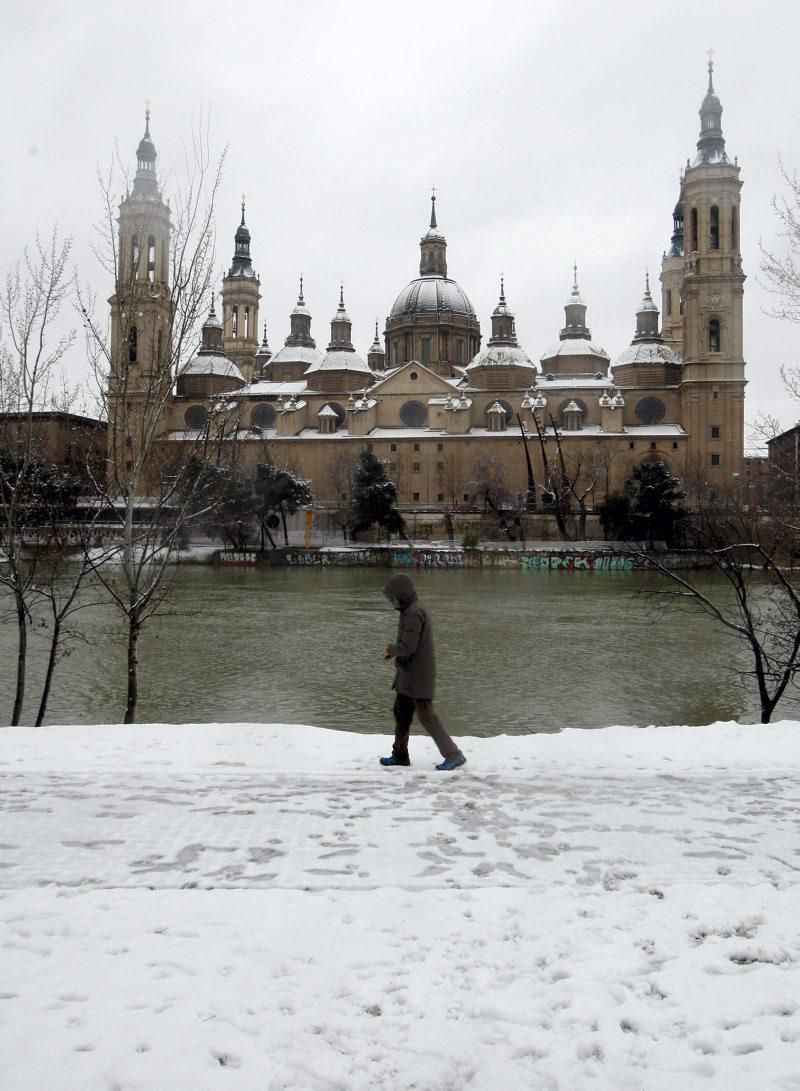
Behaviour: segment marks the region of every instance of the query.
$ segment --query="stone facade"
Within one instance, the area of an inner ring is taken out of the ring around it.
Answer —
[[[479,503],[487,465],[503,477],[512,500],[525,495],[539,505],[548,475],[558,463],[558,443],[578,492],[585,492],[589,507],[620,487],[641,460],[660,459],[684,482],[691,501],[732,496],[743,473],[744,373],[742,311],[744,277],[740,249],[740,182],[738,165],[727,158],[710,64],[709,86],[700,111],[701,127],[696,156],[683,173],[670,246],[662,260],[660,313],[647,280],[632,343],[614,361],[592,337],[576,271],[556,343],[534,363],[516,339],[515,318],[502,283],[489,339],[482,349],[480,324],[464,289],[448,275],[447,242],[437,223],[434,196],[429,229],[420,241],[419,275],[399,294],[387,318],[381,346],[377,328],[366,361],[355,351],[342,293],[332,324],[326,353],[317,348],[302,287],[284,347],[273,357],[265,337],[257,345],[259,282],[250,262],[250,236],[241,217],[232,267],[224,282],[222,332],[213,314],[203,330],[203,347],[178,382],[165,414],[163,442],[181,445],[222,393],[235,402],[242,456],[255,465],[269,448],[274,458],[308,476],[318,501],[334,504],[345,499],[347,471],[365,445],[387,462],[403,505],[445,508]],[[535,482],[531,498],[528,458]]]

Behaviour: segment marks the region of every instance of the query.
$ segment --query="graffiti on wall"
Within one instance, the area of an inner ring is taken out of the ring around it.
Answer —
[[[520,556],[520,567],[524,570],[543,570],[548,569],[606,571],[625,571],[632,570],[635,566],[633,557],[624,555],[605,552],[596,553],[524,555]]]
[[[328,552],[304,551],[289,551],[284,554],[284,560],[287,565],[298,567],[302,566],[335,567],[368,566],[380,563],[380,557],[374,550],[359,550],[335,551]],[[273,562],[271,554],[270,563],[279,563],[277,556]]]
[[[415,551],[393,551],[391,559],[391,566],[423,568],[449,568],[464,567],[465,560],[463,550],[429,550]]]

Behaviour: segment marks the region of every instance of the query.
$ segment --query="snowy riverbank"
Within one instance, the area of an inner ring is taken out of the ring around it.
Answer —
[[[431,741],[414,738],[412,769],[382,770],[376,760],[387,740],[299,726],[249,725],[24,728],[0,730],[0,1087],[26,1089],[475,1088],[787,1088],[800,1086],[798,775],[800,768],[800,724],[566,731],[556,735],[461,740],[470,762],[456,774],[436,773]]]

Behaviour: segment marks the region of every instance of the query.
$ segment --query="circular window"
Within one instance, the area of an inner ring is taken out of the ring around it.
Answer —
[[[424,427],[427,421],[428,413],[426,406],[417,401],[406,401],[400,409],[400,417],[405,426],[419,428]]]
[[[338,426],[342,426],[345,422],[346,416],[346,410],[341,404],[334,402],[328,402],[327,404],[336,414]]]
[[[646,397],[637,402],[635,409],[635,415],[639,422],[645,425],[652,425],[660,423],[664,418],[666,414],[666,408],[663,402],[659,399],[655,397]]]
[[[495,399],[486,403],[483,411],[485,420],[488,422],[488,417],[489,409],[497,402],[501,405],[505,412],[506,422],[508,424],[512,423],[514,416],[514,411],[511,405],[506,401],[502,399]]]
[[[263,402],[255,405],[252,410],[251,415],[251,423],[254,427],[263,428],[269,428],[275,426],[276,416],[276,411],[273,405],[267,402]]]
[[[194,430],[201,430],[205,425],[208,419],[208,413],[206,408],[201,405],[193,405],[188,408],[184,415],[184,420],[187,428]]]
[[[573,403],[578,406],[582,415],[582,419],[586,417],[588,410],[585,402],[578,398],[568,398],[559,405],[558,415],[563,423],[563,414],[567,406]]]
[[[412,371],[410,374],[410,379],[415,382],[418,378],[418,373]]]

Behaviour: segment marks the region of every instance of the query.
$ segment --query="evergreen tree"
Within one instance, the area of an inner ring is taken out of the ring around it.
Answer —
[[[672,475],[662,460],[644,461],[637,466],[627,484],[627,490],[631,498],[630,537],[648,541],[652,549],[656,539],[672,544],[675,538],[677,527],[687,514],[687,510],[681,502],[685,497],[678,479]]]
[[[269,530],[275,528],[275,517],[280,517],[283,526],[285,546],[289,546],[286,518],[313,501],[314,495],[309,481],[297,475],[287,468],[279,469],[271,459],[257,467],[254,487],[257,498],[257,506],[261,528],[271,537]]]
[[[631,515],[631,497],[626,493],[610,493],[596,506],[605,539],[619,540],[627,537],[628,533]]]
[[[388,538],[393,533],[406,534],[404,521],[397,508],[397,486],[387,478],[384,465],[371,451],[364,449],[359,456],[359,462],[355,472],[351,508],[351,521],[353,537],[376,524],[386,532]]]

